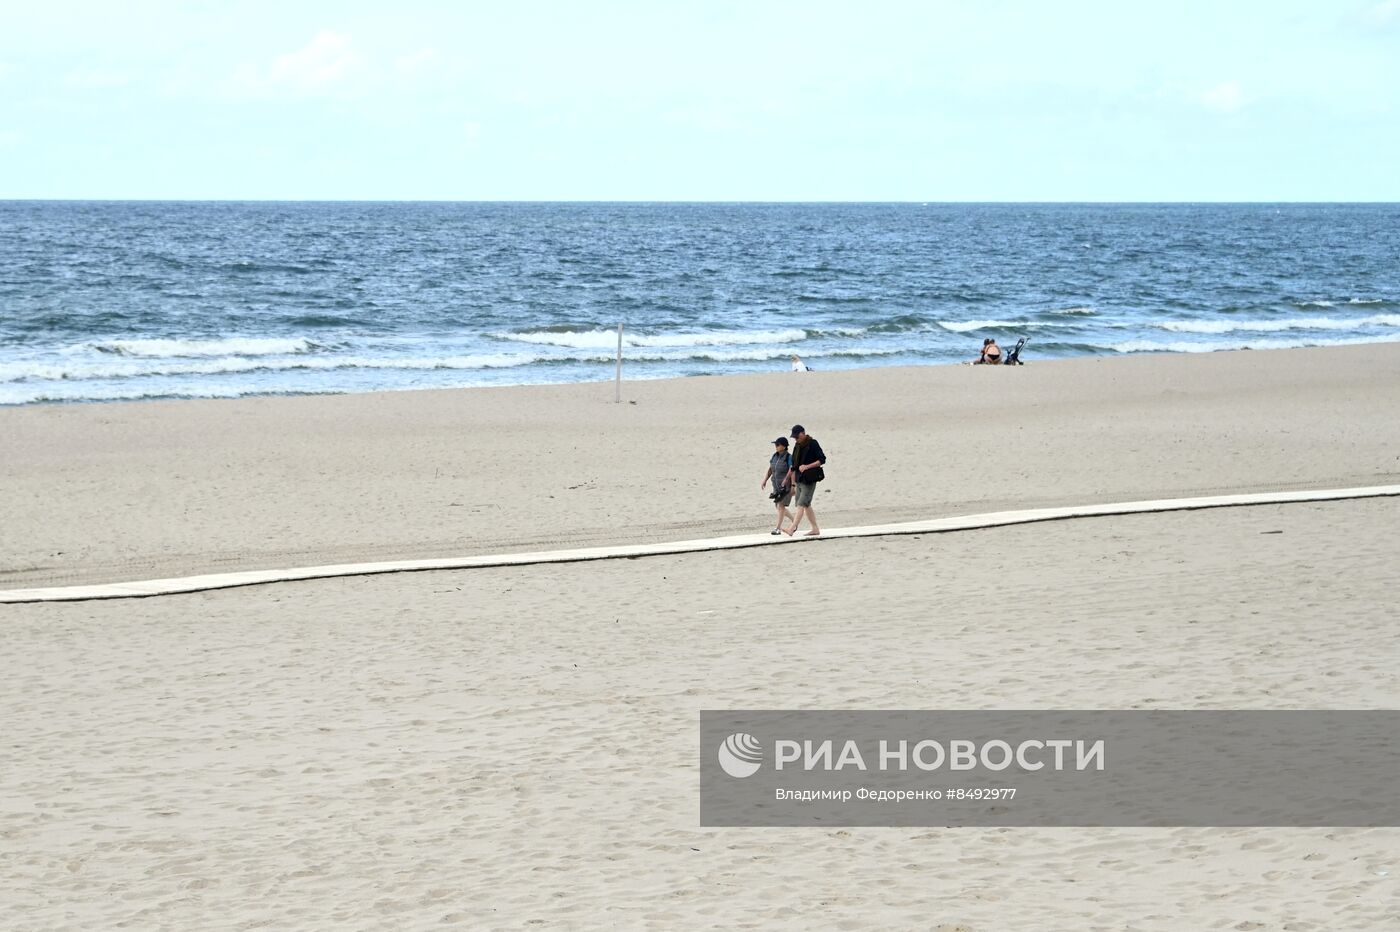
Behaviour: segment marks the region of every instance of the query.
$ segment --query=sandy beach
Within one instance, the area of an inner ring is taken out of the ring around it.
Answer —
[[[1376,930],[1400,925],[1400,829],[703,829],[698,826],[696,742],[700,708],[1346,709],[1400,706],[1395,598],[1398,498],[1065,521],[954,534],[850,540],[583,564],[325,580],[143,600],[1,607],[0,706],[8,751],[0,785],[0,925],[9,928],[688,928],[692,927],[995,930]],[[136,579],[203,571],[679,539],[765,530],[773,511],[758,486],[773,438],[800,420],[831,457],[816,506],[826,528],[1045,505],[1400,483],[1400,343],[1339,348],[1040,362],[1009,371],[956,366],[629,382],[616,405],[611,384],[0,409],[5,458],[0,588]]]
[[[820,491],[819,515],[835,527],[1019,508],[1281,489],[1380,485],[1400,480],[1400,393],[1400,345],[1041,362],[1013,369],[952,366],[628,382],[617,405],[612,383],[334,396],[0,408],[7,474],[0,488],[0,588],[151,578],[198,572],[685,539],[763,530],[772,510],[758,487],[775,437],[800,420],[838,466]]]

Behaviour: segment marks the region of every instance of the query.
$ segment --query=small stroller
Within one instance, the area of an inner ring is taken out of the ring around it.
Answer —
[[[1004,365],[1023,365],[1019,358],[1020,351],[1027,342],[1027,338],[1022,337],[1007,354],[1003,362]]]

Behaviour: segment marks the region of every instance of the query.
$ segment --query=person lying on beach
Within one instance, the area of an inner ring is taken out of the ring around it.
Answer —
[[[759,488],[763,490],[771,477],[773,484],[773,492],[770,496],[774,501],[777,512],[777,524],[770,534],[775,535],[782,533],[782,528],[788,517],[787,506],[792,501],[794,490],[792,484],[787,480],[792,468],[792,458],[788,451],[788,440],[784,436],[772,441],[775,451],[770,459],[768,468]]]

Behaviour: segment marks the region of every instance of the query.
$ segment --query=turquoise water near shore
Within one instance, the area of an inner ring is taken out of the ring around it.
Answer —
[[[0,202],[0,404],[176,397],[217,397],[560,382],[612,378],[617,324],[623,323],[628,379],[782,370],[793,352],[817,369],[948,363],[973,357],[983,337],[1028,338],[1024,359],[1326,345],[1400,340],[1400,205],[776,204]]]

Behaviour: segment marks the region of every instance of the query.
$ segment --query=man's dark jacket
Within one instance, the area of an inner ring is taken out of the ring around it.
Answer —
[[[795,476],[796,482],[803,484],[813,484],[824,480],[824,471],[820,465],[804,472],[800,470],[800,466],[812,463],[825,464],[826,458],[817,440],[809,435],[806,439],[798,442],[793,450],[793,459],[794,469],[798,470]]]

